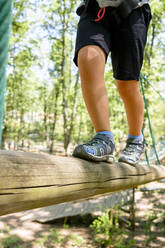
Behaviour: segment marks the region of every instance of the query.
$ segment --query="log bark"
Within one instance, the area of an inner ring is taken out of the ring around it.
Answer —
[[[135,166],[131,166],[123,163],[116,163],[112,164],[106,163],[95,163],[71,157],[63,157],[44,154],[39,154],[22,152],[2,151],[0,153],[0,216],[11,213],[47,206],[87,198],[94,196],[122,190],[135,187],[138,185],[165,178],[165,166],[160,165],[146,166],[139,164]]]

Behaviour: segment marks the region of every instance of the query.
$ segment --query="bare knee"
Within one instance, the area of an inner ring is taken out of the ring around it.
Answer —
[[[101,64],[105,64],[105,54],[103,50],[99,47],[98,46],[88,45],[90,46],[86,46],[80,49],[78,53],[78,64],[79,68],[84,67],[89,69],[99,63],[101,66]]]
[[[116,80],[117,86],[119,93],[122,98],[130,98],[135,96],[135,94],[138,95],[136,94],[140,94],[139,83],[138,81],[134,80],[126,81]]]

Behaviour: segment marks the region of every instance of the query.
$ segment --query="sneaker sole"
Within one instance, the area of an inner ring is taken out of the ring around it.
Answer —
[[[140,157],[140,159],[134,162],[125,161],[121,159],[121,162],[119,158],[118,162],[121,163],[126,163],[130,165],[134,165],[138,164],[141,159]],[[144,150],[141,155],[146,151]]]
[[[103,162],[114,163],[114,162],[115,159],[113,155],[107,155],[101,156],[97,157],[99,156],[94,156],[94,155],[86,153],[85,151],[83,152],[82,153],[82,149],[80,153],[80,150],[79,152],[77,151],[76,153],[76,150],[73,154],[74,157],[76,157],[90,161],[97,162]]]
[[[135,165],[139,163],[140,159],[134,162],[131,162],[122,160],[118,160],[119,163],[125,163],[131,165]]]
[[[80,155],[72,155],[75,157],[83,159],[88,161],[97,162],[107,162],[112,164],[112,162],[113,164],[115,159],[113,155],[108,155],[100,157],[92,156],[88,155],[84,156]]]

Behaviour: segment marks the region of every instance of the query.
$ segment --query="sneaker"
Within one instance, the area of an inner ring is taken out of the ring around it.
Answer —
[[[113,140],[106,135],[104,134],[97,134],[92,140],[84,144],[79,145],[75,148],[73,152],[73,156],[76,157],[91,161],[99,162],[103,161],[110,162],[112,163],[114,160],[113,154],[114,148],[114,144]]]
[[[146,145],[145,139],[128,138],[126,143],[126,147],[125,148],[121,154],[118,161],[121,162],[128,163],[126,164],[134,165],[138,163],[143,152],[144,152],[144,147],[145,149]]]

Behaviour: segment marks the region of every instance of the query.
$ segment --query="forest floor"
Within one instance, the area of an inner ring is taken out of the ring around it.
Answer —
[[[94,216],[88,214],[88,215],[63,218],[46,223],[40,223],[36,221],[26,220],[26,211],[14,214],[7,215],[0,218],[0,248],[66,248],[101,248],[105,247],[114,248],[151,248],[149,247],[165,248],[165,181],[161,181],[152,183],[141,186],[135,193],[135,215],[136,213],[135,231],[131,231],[131,228],[126,224],[129,219],[129,215],[123,212],[122,211],[122,216],[120,225],[124,231],[118,234],[123,237],[122,243],[114,243],[108,246],[99,243],[95,244],[91,230],[89,227]],[[117,241],[118,238],[115,233],[115,238]],[[122,220],[127,220],[125,223]]]

